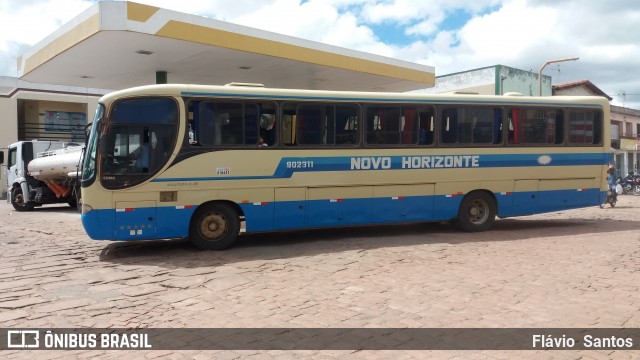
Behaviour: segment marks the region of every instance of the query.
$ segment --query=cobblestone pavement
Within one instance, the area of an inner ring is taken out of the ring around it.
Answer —
[[[77,212],[66,207],[46,207],[20,214],[4,202],[0,203],[0,328],[72,328],[77,327],[152,328],[281,327],[521,327],[525,328],[574,327],[640,327],[640,197],[620,196],[617,208],[589,208],[528,217],[498,220],[492,230],[481,234],[462,233],[447,223],[325,230],[246,236],[232,249],[222,252],[196,250],[185,240],[157,241],[128,243],[92,241],[84,234]],[[640,351],[211,351],[2,351],[2,358],[119,358],[274,359],[324,358],[328,359],[447,358],[496,359],[509,358],[605,358],[640,359]]]

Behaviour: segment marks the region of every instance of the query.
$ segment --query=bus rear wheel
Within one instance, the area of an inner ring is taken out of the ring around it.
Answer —
[[[190,225],[190,238],[194,246],[200,249],[207,250],[223,250],[231,246],[237,238],[240,230],[240,220],[236,211],[229,204],[212,204],[210,205],[204,205],[195,212]]]
[[[483,191],[475,191],[466,195],[463,199],[460,205],[456,222],[459,228],[468,232],[479,232],[489,229],[495,220],[497,210],[495,201],[491,195]]]

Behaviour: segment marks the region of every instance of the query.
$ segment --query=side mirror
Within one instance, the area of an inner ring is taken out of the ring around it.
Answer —
[[[4,164],[4,151],[0,151],[0,164]]]

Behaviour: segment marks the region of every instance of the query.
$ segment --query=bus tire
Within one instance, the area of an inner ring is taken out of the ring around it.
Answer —
[[[490,228],[494,221],[497,213],[495,200],[491,195],[483,191],[473,191],[464,197],[460,205],[456,222],[459,228],[467,232],[477,232],[484,231]]]
[[[25,211],[29,211],[33,210],[34,206],[32,202],[25,202],[21,186],[15,186],[12,190],[11,199],[11,203],[15,210],[20,212]]]
[[[238,215],[234,208],[227,204],[220,203],[201,206],[194,214],[190,226],[190,239],[194,246],[203,250],[223,250],[231,246],[236,240],[240,230],[240,220]]]

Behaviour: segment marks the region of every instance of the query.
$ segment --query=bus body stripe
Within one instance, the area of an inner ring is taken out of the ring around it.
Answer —
[[[458,168],[470,169],[489,168],[566,166],[608,165],[610,155],[606,153],[564,153],[560,154],[455,154],[384,156],[366,156],[316,157],[283,157],[272,175],[238,176],[208,176],[200,177],[156,178],[151,182],[200,181],[277,179],[291,178],[294,173],[303,172],[343,171],[380,170],[432,170]],[[416,168],[406,161],[412,158],[422,158],[424,157],[436,157],[444,159],[451,157],[477,157],[477,167],[468,162],[462,164],[470,166],[446,167],[442,166],[436,167],[422,167],[422,163],[419,162]],[[353,169],[352,158],[379,158],[389,158],[388,167],[367,168]],[[291,168],[286,165],[299,161],[313,162],[313,167],[301,168]]]
[[[452,220],[456,217],[463,196],[438,195],[426,196],[403,196],[403,201],[394,201],[392,197],[365,198],[357,199],[350,198],[307,200],[302,199],[276,202],[263,202],[260,207],[250,203],[241,205],[246,219],[246,233],[318,227],[333,227],[349,225],[372,225],[386,223],[397,223]],[[156,212],[155,230],[146,226],[144,233],[136,232],[131,235],[128,226],[135,227],[140,220],[134,213],[116,214],[117,209],[97,209],[81,215],[84,227],[91,238],[95,240],[114,240],[114,231],[119,233],[118,239],[129,240],[175,238],[188,236],[190,219],[197,206],[186,209],[179,209],[173,205],[148,209]],[[512,192],[513,199],[498,198],[498,215],[502,217],[534,214],[578,208],[597,204],[606,197],[606,192],[596,188],[590,188],[578,193],[575,189]],[[300,216],[277,216],[278,208],[289,206],[293,208],[304,207],[307,214],[303,223],[298,223]],[[343,216],[343,214],[355,214],[358,216]],[[137,210],[146,211],[146,207]],[[535,198],[535,202],[528,201]]]

